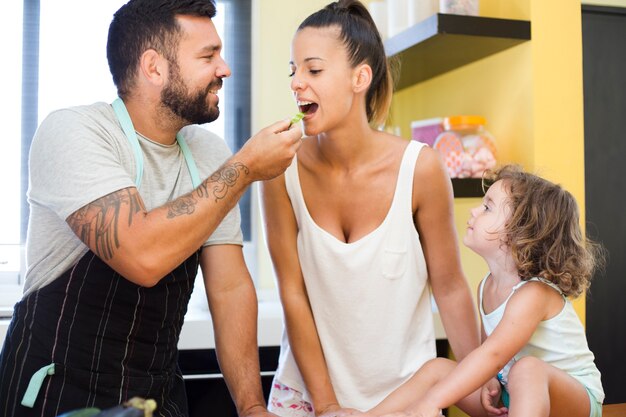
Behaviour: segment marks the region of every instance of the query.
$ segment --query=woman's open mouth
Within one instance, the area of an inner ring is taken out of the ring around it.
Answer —
[[[318,109],[318,104],[313,102],[305,101],[298,101],[297,104],[300,111],[301,112],[305,114],[305,115],[312,114]]]

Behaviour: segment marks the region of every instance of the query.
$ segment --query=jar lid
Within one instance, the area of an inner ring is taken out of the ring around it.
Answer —
[[[483,116],[473,115],[456,115],[454,116],[446,117],[444,120],[444,126],[448,129],[453,129],[457,126],[478,125],[486,125],[486,120]]]

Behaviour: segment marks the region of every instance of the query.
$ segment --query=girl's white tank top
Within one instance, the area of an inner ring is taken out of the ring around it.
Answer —
[[[483,291],[485,282],[493,277],[489,274],[479,285],[479,306],[481,318],[486,335],[489,336],[495,329],[503,317],[508,302],[517,290],[528,282],[535,281],[541,282],[551,287],[561,295],[564,301],[563,309],[555,316],[540,323],[528,342],[505,366],[500,373],[504,383],[508,383],[508,374],[511,368],[517,361],[526,356],[533,356],[566,372],[583,384],[592,394],[598,402],[602,403],[605,395],[602,386],[600,373],[594,362],[594,356],[588,346],[584,328],[570,300],[565,297],[558,286],[546,279],[538,277],[530,278],[515,285],[504,302],[494,310],[486,314],[483,308]]]

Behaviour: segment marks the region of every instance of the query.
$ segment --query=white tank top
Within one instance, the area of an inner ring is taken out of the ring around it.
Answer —
[[[572,304],[563,294],[559,287],[546,279],[537,277],[519,283],[513,287],[511,292],[505,301],[497,308],[486,315],[483,308],[483,293],[484,283],[491,276],[489,275],[480,283],[479,298],[480,313],[486,335],[490,335],[501,321],[508,302],[517,289],[530,281],[537,281],[548,285],[560,293],[564,301],[564,306],[560,313],[549,319],[541,322],[526,345],[509,361],[501,371],[503,382],[507,384],[509,371],[515,362],[526,356],[532,356],[538,358],[551,365],[566,372],[583,384],[592,394],[598,402],[603,403],[604,393],[601,382],[600,373],[594,362],[594,356],[588,347],[584,328],[578,317]]]
[[[296,159],[285,173],[286,186],[298,225],[297,248],[306,287],[325,358],[336,395],[342,406],[366,409],[373,407],[392,391],[412,376],[422,364],[436,355],[434,330],[426,263],[412,214],[412,190],[415,164],[423,144],[411,140],[403,155],[393,200],[387,216],[377,228],[357,241],[350,243],[342,242],[316,224],[307,210],[300,185]],[[290,349],[286,333],[283,332],[277,379],[282,383],[303,393],[305,400],[311,401]]]

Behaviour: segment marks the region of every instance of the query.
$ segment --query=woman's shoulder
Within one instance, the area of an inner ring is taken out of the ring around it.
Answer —
[[[437,196],[448,198],[452,198],[452,189],[449,175],[441,158],[438,151],[424,144],[420,149],[414,171],[414,194],[417,196],[423,194],[428,199]]]
[[[392,149],[397,152],[402,152],[406,147],[408,141],[410,144],[410,140],[400,136],[383,131],[375,131],[374,136],[377,141],[384,142],[384,146]]]
[[[438,151],[427,145],[423,145],[420,150],[418,160],[418,164],[416,164],[416,174],[433,174],[435,173],[440,174],[446,172],[441,159]]]

